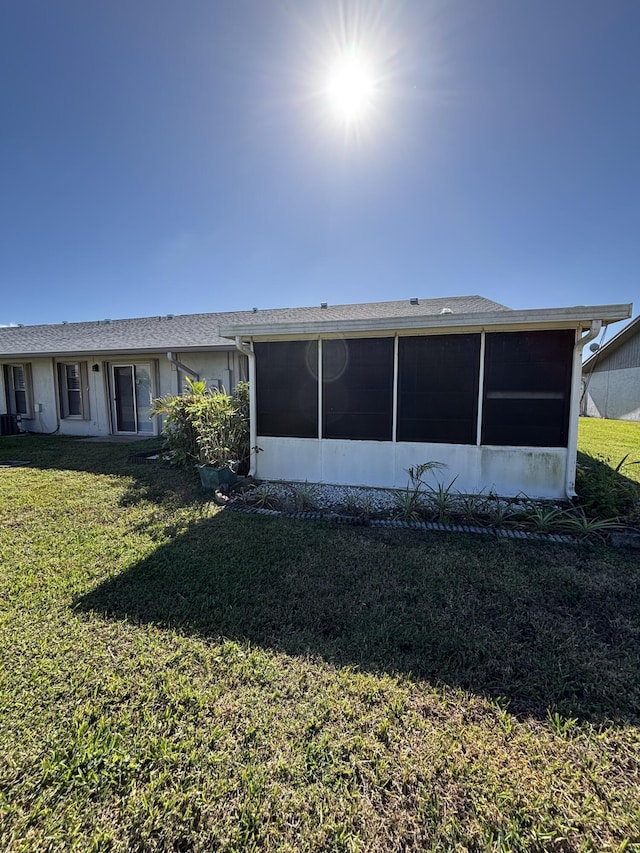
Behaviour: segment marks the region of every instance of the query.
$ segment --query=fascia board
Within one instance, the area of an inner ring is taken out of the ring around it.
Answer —
[[[5,353],[0,353],[0,361],[8,362],[24,359],[49,358],[90,358],[133,357],[143,356],[148,357],[165,357],[167,350],[176,353],[223,352],[235,351],[235,347],[232,343],[210,346],[176,347],[172,346],[160,348],[138,349],[80,350],[29,351]]]
[[[492,328],[513,329],[521,328],[538,329],[581,327],[590,324],[594,320],[601,320],[604,325],[631,317],[631,303],[594,306],[579,306],[567,308],[482,312],[463,314],[428,315],[403,317],[295,323],[252,324],[223,326],[218,329],[219,336],[228,338],[241,337],[263,338],[268,337],[290,337],[296,335],[322,335],[354,333],[388,332],[410,330],[428,330],[436,331],[440,329],[473,331]]]

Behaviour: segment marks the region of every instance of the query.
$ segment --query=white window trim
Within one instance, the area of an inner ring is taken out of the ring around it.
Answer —
[[[7,413],[16,415],[20,418],[28,420],[32,420],[34,416],[33,397],[33,389],[31,369],[30,363],[16,362],[12,362],[3,364],[3,377],[5,384],[5,393],[7,409]],[[25,394],[25,411],[21,412],[17,408],[14,370],[17,368],[21,369],[23,373],[24,388]]]
[[[87,362],[66,360],[57,362],[57,376],[58,392],[59,412],[61,420],[86,420],[90,419],[89,395],[89,383]],[[70,365],[77,365],[79,370],[80,382],[80,396],[81,410],[80,414],[72,414],[68,413],[70,409],[68,394],[68,389],[66,383],[66,368]]]

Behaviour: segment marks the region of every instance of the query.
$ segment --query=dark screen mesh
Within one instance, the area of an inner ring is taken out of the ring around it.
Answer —
[[[323,340],[323,436],[327,438],[354,439],[391,440],[393,395],[393,338],[374,338],[376,339]]]
[[[575,334],[573,330],[498,333],[487,333],[486,337],[482,443],[494,445],[566,447],[568,438],[569,411],[572,359]]]
[[[404,337],[399,339],[399,354],[398,419],[397,441],[407,441],[464,444],[476,444],[480,343],[479,333],[422,337]]]
[[[257,431],[259,435],[272,436],[318,438],[318,384],[317,380],[318,348],[317,341],[286,341],[286,342],[255,343],[256,370]]]

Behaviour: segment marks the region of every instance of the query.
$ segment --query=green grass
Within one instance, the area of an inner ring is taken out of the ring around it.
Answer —
[[[29,467],[0,469],[0,845],[5,851],[370,851],[479,850],[514,851],[634,850],[640,842],[640,571],[637,555],[593,545],[561,546],[433,534],[332,528],[328,525],[220,512],[191,477],[171,469],[126,463],[129,447],[45,437],[0,439],[0,459],[30,459]]]
[[[581,418],[579,426],[579,451],[595,458],[602,457],[608,458],[614,468],[628,454],[627,463],[640,461],[640,422],[618,421],[593,418]],[[627,464],[623,470],[625,476],[640,482],[640,465]]]
[[[602,519],[615,519],[640,532],[640,423],[582,418],[580,422],[578,462],[576,489],[582,506],[590,516]]]

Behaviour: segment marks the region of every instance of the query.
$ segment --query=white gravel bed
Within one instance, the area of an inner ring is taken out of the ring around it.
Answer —
[[[274,481],[262,481],[255,491],[265,491],[281,503],[302,510],[335,511],[348,515],[357,515],[364,512],[371,514],[378,513],[385,513],[398,508],[398,498],[406,489],[390,489],[313,483]],[[525,497],[508,499],[490,495],[481,494],[474,497],[490,511],[498,506],[502,507],[503,518],[526,509],[532,505],[552,503],[541,501],[532,501]],[[474,498],[458,492],[451,492],[449,508],[452,509],[466,497]],[[424,488],[421,492],[421,500],[428,504],[434,495]]]
[[[299,505],[306,500],[316,508],[320,510],[330,510],[339,509],[343,511],[351,507],[354,511],[359,510],[366,510],[370,512],[386,511],[394,507],[396,498],[394,491],[386,489],[311,483],[298,483],[271,481],[263,481],[259,488],[268,489],[269,493],[281,501]]]

